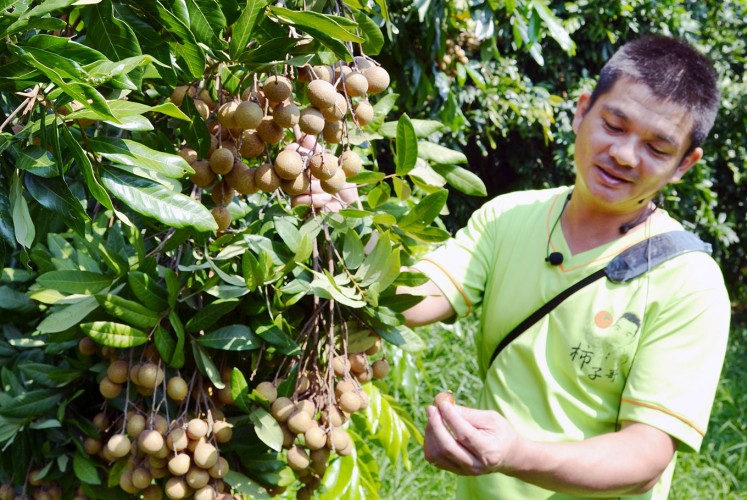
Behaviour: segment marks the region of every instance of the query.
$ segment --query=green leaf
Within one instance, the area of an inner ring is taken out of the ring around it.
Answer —
[[[30,194],[45,208],[65,219],[73,229],[80,234],[84,233],[85,225],[90,219],[83,208],[80,201],[75,197],[66,184],[62,177],[47,179],[28,174],[25,178],[25,184]]]
[[[398,224],[401,230],[405,230],[412,228],[421,228],[427,226],[432,223],[442,210],[446,202],[448,195],[448,190],[441,189],[426,196],[406,214],[400,219]]]
[[[48,364],[38,363],[21,363],[18,368],[25,376],[27,381],[32,381],[50,388],[61,387],[80,377],[83,373],[82,369],[62,368]]]
[[[112,279],[104,275],[88,271],[74,271],[63,270],[61,271],[52,271],[42,274],[37,278],[37,282],[44,287],[53,289],[64,293],[81,294],[94,294],[103,290],[112,284]]]
[[[159,325],[155,329],[153,332],[153,341],[159,354],[166,364],[174,368],[179,368],[172,365],[172,360],[176,352],[176,342],[171,335],[168,330]]]
[[[234,470],[229,470],[227,474],[222,478],[226,483],[231,486],[231,489],[237,492],[248,496],[248,498],[255,500],[263,500],[271,498],[266,489],[253,481],[243,474]]]
[[[96,485],[102,484],[94,463],[90,459],[78,452],[73,457],[73,470],[76,476],[82,483]]]
[[[278,451],[282,448],[283,434],[279,424],[271,414],[260,407],[251,412],[249,416],[255,427],[255,431],[260,440],[273,450]]]
[[[186,341],[186,336],[183,325],[176,311],[173,308],[169,313],[169,322],[173,330],[177,337],[176,345],[174,349],[173,354],[169,363],[173,368],[181,368],[184,364],[186,359],[184,346]]]
[[[276,347],[283,354],[290,356],[300,353],[300,348],[292,338],[287,335],[279,328],[273,324],[266,325],[258,324],[253,324],[253,329],[254,333],[267,343]]]
[[[268,40],[262,44],[246,50],[238,57],[238,62],[250,66],[261,66],[281,63],[285,61],[286,55],[298,44],[298,39],[287,37],[279,37]]]
[[[115,17],[112,1],[108,0],[104,0],[88,8],[89,14],[85,43],[98,50],[105,55],[112,61],[120,61],[130,57],[141,55],[142,53],[137,37],[128,24]]]
[[[246,4],[241,10],[241,14],[232,26],[231,33],[231,39],[229,45],[229,54],[232,60],[236,60],[244,51],[252,36],[258,17],[267,5],[268,0],[247,0]]]
[[[39,146],[31,145],[22,148],[13,146],[13,150],[16,154],[16,166],[20,169],[28,172],[34,175],[44,177],[52,177],[57,176],[61,173],[52,154],[45,149]]]
[[[67,126],[60,127],[62,136],[62,140],[66,147],[71,153],[75,163],[80,171],[83,175],[86,185],[94,198],[105,207],[111,210],[115,210],[107,192],[100,183],[94,172],[93,167],[90,160],[80,144],[80,142],[75,139]]]
[[[415,167],[416,162],[418,155],[418,148],[417,137],[412,123],[406,113],[398,119],[396,142],[396,171],[397,175],[405,175]]]
[[[79,324],[92,312],[99,307],[97,300],[94,295],[85,295],[78,301],[74,303],[55,310],[41,321],[37,327],[38,330],[43,333],[51,333],[62,332]]]
[[[208,378],[217,389],[222,389],[226,386],[221,379],[219,371],[210,357],[198,343],[192,342],[191,344],[195,363],[201,373]]]
[[[254,350],[260,348],[262,344],[262,339],[255,335],[248,326],[237,324],[222,327],[206,334],[195,338],[194,341],[204,347],[215,349],[231,351],[243,351]]]
[[[96,295],[96,299],[103,309],[109,314],[138,328],[152,328],[160,321],[160,317],[157,313],[138,303],[112,294],[107,294],[103,295]]]
[[[202,43],[214,50],[223,50],[228,47],[221,35],[226,28],[226,19],[219,4],[214,0],[186,0],[189,17],[189,26],[198,43]]]
[[[14,175],[11,182],[11,186],[9,198],[12,214],[14,232],[16,241],[26,248],[30,248],[33,243],[36,233],[35,226],[32,220],[27,203],[23,195],[23,188],[21,182],[21,177],[18,175]]]
[[[188,196],[171,191],[161,185],[146,179],[140,178],[125,172],[108,169],[104,169],[103,181],[105,186],[117,197],[138,213],[155,219],[167,225],[174,227],[186,227],[191,226],[200,231],[217,231],[217,225],[209,210],[199,202]]]
[[[43,414],[56,406],[62,397],[62,393],[58,390],[54,389],[40,389],[26,392],[16,396],[12,396],[7,393],[0,393],[0,416],[14,418],[20,418],[31,419]]]
[[[274,221],[275,229],[277,233],[283,241],[293,253],[297,252],[300,244],[301,236],[299,231],[294,224],[283,218],[276,218]]]
[[[418,156],[428,161],[443,165],[449,165],[463,163],[467,163],[467,157],[462,152],[447,148],[438,144],[426,141],[419,141]]]
[[[359,11],[355,11],[354,14],[355,19],[364,35],[365,41],[362,47],[364,53],[368,55],[374,56],[380,53],[385,41],[384,37],[378,25],[370,18],[365,14]]]
[[[473,172],[461,167],[454,165],[447,165],[435,164],[431,166],[436,172],[445,178],[450,185],[461,192],[471,196],[487,196],[487,190],[485,185],[481,179]]]
[[[109,138],[105,139],[91,139],[87,141],[91,151],[99,154],[112,162],[141,168],[158,172],[168,177],[177,179],[182,178],[185,174],[195,172],[181,156],[154,150],[138,142],[126,139]]]
[[[22,313],[34,311],[36,309],[36,305],[31,301],[27,295],[20,291],[8,286],[0,285],[0,310],[15,311]]]
[[[185,325],[186,330],[190,332],[194,332],[207,329],[213,325],[218,320],[236,308],[240,301],[237,297],[230,299],[219,299],[201,308],[197,312]]]
[[[410,119],[418,138],[425,138],[446,128],[442,122],[433,120],[415,119]],[[395,138],[396,136],[398,122],[390,121],[382,124],[378,131],[383,136],[389,138]]]
[[[231,381],[230,385],[231,389],[231,398],[239,409],[247,413],[251,412],[250,407],[251,401],[248,395],[248,384],[243,374],[240,369],[233,367],[231,374]]]
[[[130,288],[133,293],[143,304],[148,304],[154,311],[162,311],[169,307],[167,299],[168,293],[158,282],[149,275],[140,271],[130,271],[127,276]]]
[[[332,16],[312,11],[297,11],[275,6],[270,6],[269,11],[279,19],[283,23],[295,26],[303,31],[310,31],[322,32],[340,41],[347,42],[364,43],[364,39],[340,24],[339,21]]]
[[[186,141],[188,145],[194,149],[200,158],[207,158],[211,145],[211,136],[209,131],[205,122],[198,112],[191,97],[186,96],[181,105],[181,110],[189,117],[189,121],[179,123],[179,131]]]
[[[81,329],[96,342],[104,346],[119,348],[126,348],[133,347],[144,344],[148,341],[148,336],[145,332],[124,324],[105,321],[98,321],[94,322],[80,324]]]

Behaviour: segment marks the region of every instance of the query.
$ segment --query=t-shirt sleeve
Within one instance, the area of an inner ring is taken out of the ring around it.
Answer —
[[[467,225],[456,233],[455,237],[420,260],[414,267],[426,275],[435,283],[450,302],[459,317],[468,316],[481,301],[487,277],[492,267],[492,260],[495,253],[494,248],[496,240],[496,220],[500,212],[500,206],[497,199],[484,206],[472,215]]]
[[[696,451],[700,448],[707,426],[727,346],[730,317],[730,305],[721,272],[713,260],[705,254],[695,252],[675,266],[663,265],[661,270],[670,277],[677,276],[677,280],[653,280],[652,286],[666,282],[668,300],[664,303],[656,303],[649,306],[650,323],[646,321],[641,341],[633,363],[621,401],[620,419],[645,423],[662,430],[678,440],[682,451]]]

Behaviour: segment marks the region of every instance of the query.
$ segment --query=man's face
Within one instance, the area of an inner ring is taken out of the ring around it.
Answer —
[[[607,94],[600,96],[590,109],[588,93],[580,97],[572,128],[577,133],[575,144],[575,160],[577,172],[576,191],[596,209],[615,214],[632,214],[646,206],[641,200],[647,201],[669,182],[677,181],[702,157],[702,149],[696,148],[684,157],[689,145],[692,118],[682,106],[657,99],[646,86],[622,77]]]

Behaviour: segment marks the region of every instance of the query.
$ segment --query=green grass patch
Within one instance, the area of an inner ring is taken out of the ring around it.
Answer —
[[[720,500],[747,500],[747,394],[747,328],[734,327],[707,434],[700,452],[680,454],[674,476],[669,500],[690,500],[704,498]],[[420,429],[424,430],[426,422],[426,409],[438,392],[448,389],[452,390],[458,403],[474,407],[481,382],[477,374],[474,338],[478,325],[474,319],[450,325],[437,325],[419,329],[418,334],[426,341],[427,349],[417,355],[390,350],[393,370],[387,381],[389,393],[409,412]],[[438,469],[425,462],[421,446],[412,446],[410,454],[413,467],[409,471],[396,464],[389,463],[382,451],[377,457],[382,481],[381,499],[422,498],[454,498],[456,489],[456,476]]]

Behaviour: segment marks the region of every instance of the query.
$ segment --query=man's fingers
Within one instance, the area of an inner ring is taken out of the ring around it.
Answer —
[[[440,412],[434,407],[429,407],[428,411],[429,415],[429,419],[426,428],[426,436],[424,444],[424,450],[426,455],[426,459],[435,465],[441,468],[462,474],[470,474],[473,466],[478,463],[477,459],[471,452],[456,441],[447,427]]]

